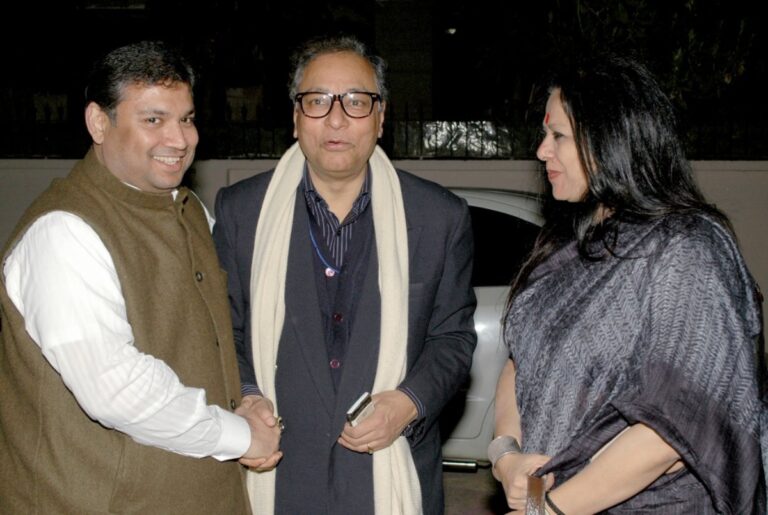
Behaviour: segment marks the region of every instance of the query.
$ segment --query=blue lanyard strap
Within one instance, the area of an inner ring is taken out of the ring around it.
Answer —
[[[314,236],[310,221],[309,226],[309,234],[311,242],[316,254],[326,268],[325,272],[325,276],[332,277],[335,275],[340,273],[340,270],[331,265],[325,258],[321,252]]]

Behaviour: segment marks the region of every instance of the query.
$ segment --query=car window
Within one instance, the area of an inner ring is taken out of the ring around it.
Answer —
[[[540,228],[534,224],[511,215],[488,209],[470,205],[470,209],[475,247],[472,283],[473,287],[482,286],[505,286],[510,284],[517,271],[530,251]]]

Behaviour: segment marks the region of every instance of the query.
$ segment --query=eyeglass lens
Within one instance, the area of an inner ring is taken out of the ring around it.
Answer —
[[[309,92],[300,95],[300,105],[303,112],[306,116],[318,118],[323,117],[330,113],[334,101],[338,98],[345,113],[349,116],[355,118],[361,118],[369,116],[372,112],[376,96],[373,94],[365,92],[352,92],[336,95],[326,93]]]

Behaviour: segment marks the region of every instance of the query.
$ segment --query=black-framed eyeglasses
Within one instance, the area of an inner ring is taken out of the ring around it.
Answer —
[[[334,102],[338,100],[345,114],[352,118],[364,118],[371,115],[376,101],[381,102],[382,98],[380,94],[376,93],[359,91],[336,94],[310,91],[297,94],[293,100],[299,104],[301,110],[304,115],[310,118],[322,118],[326,116],[331,112]]]

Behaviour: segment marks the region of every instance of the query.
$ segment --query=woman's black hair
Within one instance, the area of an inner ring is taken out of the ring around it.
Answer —
[[[556,250],[575,238],[581,255],[589,259],[598,259],[612,252],[620,222],[635,222],[662,217],[669,214],[696,211],[709,213],[731,230],[727,218],[720,211],[706,202],[694,180],[680,140],[673,106],[647,68],[632,59],[609,55],[603,55],[578,64],[556,76],[550,81],[548,91],[559,96],[572,128],[581,166],[587,175],[588,190],[582,202],[570,203],[548,199],[545,208],[545,223],[530,255],[513,281],[507,303],[507,309],[516,295],[524,286],[532,270]],[[594,253],[593,242],[599,242],[602,252]]]

